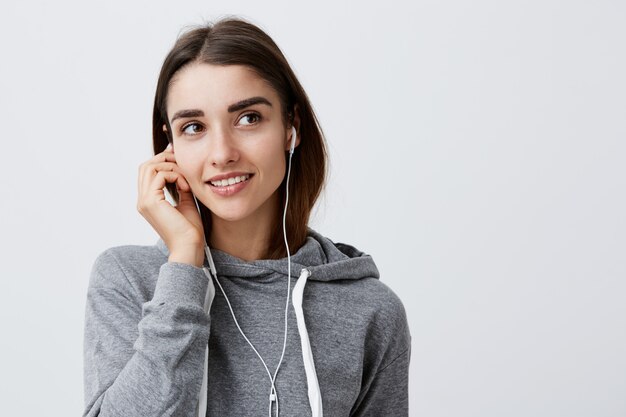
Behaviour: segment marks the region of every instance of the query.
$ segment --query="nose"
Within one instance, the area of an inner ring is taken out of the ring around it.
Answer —
[[[230,132],[225,129],[216,129],[209,142],[210,142],[208,154],[208,159],[212,166],[217,167],[227,166],[239,160],[239,151],[235,139]]]

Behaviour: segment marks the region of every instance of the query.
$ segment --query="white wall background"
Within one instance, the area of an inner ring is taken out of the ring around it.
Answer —
[[[153,96],[161,63],[183,26],[237,13],[262,26],[282,48],[310,95],[328,139],[331,156],[331,182],[312,225],[334,240],[353,244],[374,256],[384,280],[405,302],[413,339],[410,387],[410,415],[435,417],[558,416],[626,417],[626,122],[626,3],[615,0],[414,1],[394,2],[193,1],[179,2],[152,1],[67,2],[19,1],[0,6],[0,114],[2,130],[0,320],[0,416],[65,416],[82,414],[82,345],[85,296],[90,268],[97,254],[114,244],[154,244],[158,236],[136,210],[137,166],[151,157],[150,121]]]

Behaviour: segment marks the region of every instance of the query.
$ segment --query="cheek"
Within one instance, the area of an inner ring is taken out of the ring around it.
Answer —
[[[285,169],[286,165],[285,160],[284,151],[282,148],[282,144],[278,144],[271,147],[262,148],[257,155],[264,161],[264,168],[271,173],[272,176],[281,177],[286,173]]]
[[[188,181],[189,182],[194,182],[201,179],[202,160],[199,157],[197,153],[189,152],[182,150],[176,150],[175,153],[176,159],[176,163],[179,169],[179,170]]]

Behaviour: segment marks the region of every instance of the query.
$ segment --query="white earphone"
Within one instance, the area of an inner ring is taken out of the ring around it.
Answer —
[[[291,138],[290,154],[293,154],[295,147],[296,139],[297,133],[296,135],[296,130],[295,126],[292,125],[291,134],[292,132]]]

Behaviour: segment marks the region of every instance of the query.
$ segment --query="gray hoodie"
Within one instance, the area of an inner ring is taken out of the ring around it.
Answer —
[[[271,382],[263,363],[238,330],[222,291],[226,294],[239,325],[273,375],[283,351],[284,322],[288,269],[287,259],[246,261],[211,248],[219,282],[212,301],[207,305],[207,295],[212,285],[204,268],[168,261],[169,250],[160,238],[153,246],[120,246],[107,249],[98,256],[92,268],[86,302],[84,344],[84,416],[195,416],[205,376],[206,408],[200,415],[243,417],[257,416],[276,415],[276,402],[270,405]],[[311,390],[318,384],[321,407],[326,417],[359,416],[408,416],[408,374],[411,340],[404,307],[395,293],[378,279],[379,273],[371,257],[349,245],[334,242],[311,229],[305,243],[291,258],[291,290],[295,303],[289,302],[286,350],[275,381],[280,417],[312,416]],[[295,301],[296,282],[304,268],[310,273],[300,301]],[[295,306],[301,306],[304,322],[298,323]],[[314,365],[313,378],[307,364],[307,350],[310,361]],[[209,353],[204,374],[207,339]]]

